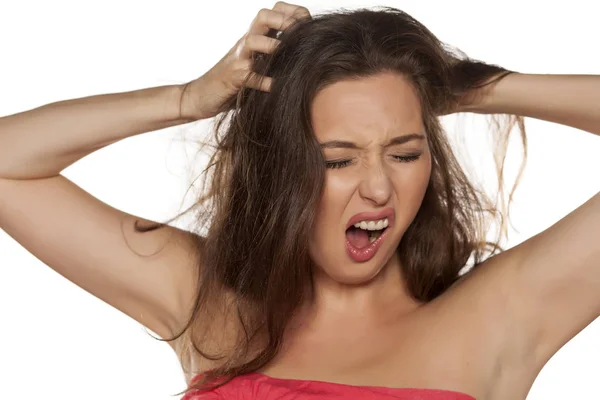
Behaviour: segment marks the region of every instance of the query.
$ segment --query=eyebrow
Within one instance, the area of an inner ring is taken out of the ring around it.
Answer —
[[[415,140],[425,140],[425,135],[418,133],[412,133],[392,138],[387,144],[381,147],[387,147],[395,145],[403,144],[410,141]],[[354,142],[335,140],[331,141],[328,141],[320,144],[320,147],[324,149],[327,148],[346,148],[355,149],[359,148]]]

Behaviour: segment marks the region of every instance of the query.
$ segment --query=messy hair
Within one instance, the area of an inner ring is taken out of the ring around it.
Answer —
[[[526,140],[523,117],[511,115],[493,115],[495,146],[492,152],[497,168],[501,206],[494,202],[468,178],[453,151],[439,118],[456,108],[463,95],[473,89],[488,87],[513,71],[472,59],[460,51],[442,42],[422,24],[403,11],[388,7],[374,9],[340,10],[300,20],[277,37],[281,42],[272,54],[253,54],[253,71],[274,78],[270,93],[245,87],[225,104],[216,121],[211,144],[213,151],[203,175],[203,194],[192,207],[196,210],[194,230],[206,229],[206,234],[194,236],[199,258],[196,296],[187,325],[169,342],[185,334],[186,342],[179,355],[183,364],[195,353],[215,364],[203,375],[185,391],[218,387],[239,375],[256,371],[266,365],[279,352],[285,327],[306,298],[305,288],[311,284],[313,263],[309,255],[308,244],[324,182],[325,162],[311,123],[311,103],[319,91],[339,81],[360,79],[386,72],[398,73],[411,83],[419,97],[432,160],[431,176],[421,206],[397,247],[408,291],[417,300],[427,302],[439,296],[460,278],[462,269],[467,266],[472,270],[501,249],[500,234],[495,242],[486,240],[492,221],[500,221],[500,233],[505,232],[507,211],[503,191],[503,170],[509,136],[514,126],[518,125],[524,149]],[[224,316],[231,312],[238,328],[229,348],[214,346]],[[135,229],[139,232],[160,228],[164,223]],[[508,206],[518,182],[519,174],[509,197]],[[276,37],[277,32],[271,29],[269,36]]]

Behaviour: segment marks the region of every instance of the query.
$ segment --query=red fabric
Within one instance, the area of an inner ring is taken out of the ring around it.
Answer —
[[[342,399],[382,400],[477,400],[471,396],[463,393],[444,390],[375,387],[367,386],[354,386],[327,382],[273,378],[259,373],[251,373],[234,378],[228,383],[211,391],[200,391],[194,390],[187,393],[181,400],[307,400]]]

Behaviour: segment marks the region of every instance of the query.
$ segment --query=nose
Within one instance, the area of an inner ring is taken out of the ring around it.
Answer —
[[[387,204],[389,200],[393,190],[391,181],[381,162],[377,162],[370,165],[365,165],[363,169],[363,178],[359,185],[359,193],[362,198],[378,206]]]

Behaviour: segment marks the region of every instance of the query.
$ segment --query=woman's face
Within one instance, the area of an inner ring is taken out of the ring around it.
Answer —
[[[371,77],[334,83],[318,93],[312,105],[312,124],[327,163],[324,190],[317,212],[317,217],[309,247],[312,259],[325,274],[339,283],[354,284],[368,281],[375,277],[392,257],[404,233],[419,209],[430,178],[431,159],[421,114],[420,102],[416,92],[408,81],[399,74],[383,73]],[[388,226],[376,240],[367,230],[383,228],[387,222]],[[364,221],[362,229],[353,226],[360,221]],[[371,228],[368,221],[373,221]]]

